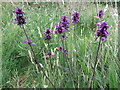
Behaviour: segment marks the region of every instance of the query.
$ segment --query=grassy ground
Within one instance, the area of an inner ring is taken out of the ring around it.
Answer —
[[[95,24],[99,21],[94,17],[99,9],[104,9],[105,7],[104,5],[100,5],[99,4],[97,8],[96,5],[89,3],[85,3],[81,4],[77,3],[65,3],[63,6],[63,3],[7,3],[2,3],[2,71],[3,75],[2,80],[2,87],[17,88],[24,88],[33,87],[40,88],[38,87],[51,88],[52,86],[46,79],[41,72],[37,73],[35,68],[33,64],[31,64],[30,49],[28,45],[22,43],[26,38],[23,32],[18,25],[13,24],[14,19],[15,15],[11,12],[17,7],[22,8],[25,13],[27,23],[25,27],[29,36],[32,41],[38,45],[33,47],[37,57],[44,67],[46,73],[51,80],[57,87],[72,88],[78,87],[79,88],[87,88],[89,78],[93,70],[93,66],[95,61],[96,52],[97,50],[98,40],[95,40],[96,36],[95,35],[97,29]],[[120,60],[118,60],[117,55],[118,45],[117,40],[118,34],[117,30],[116,21],[113,17],[113,13],[111,13],[115,10],[111,7],[109,7],[105,14],[104,20],[110,25],[108,38],[102,43],[99,55],[99,61],[95,76],[92,83],[92,88],[118,88],[120,75],[120,70],[119,68],[120,64]],[[72,69],[73,75],[67,71],[68,67],[66,60],[61,53],[54,49],[62,44],[60,40],[57,35],[53,35],[53,39],[50,43],[50,48],[55,54],[54,58],[50,59],[44,59],[44,53],[47,49],[46,44],[48,43],[44,39],[43,33],[45,29],[50,29],[55,30],[55,25],[60,21],[60,17],[65,15],[71,18],[72,10],[75,10],[81,13],[80,21],[76,27],[75,26],[76,32],[76,50],[73,49],[74,39],[73,34],[75,25],[71,23],[69,30],[71,31],[66,33],[68,38],[67,37],[68,54],[70,66]]]

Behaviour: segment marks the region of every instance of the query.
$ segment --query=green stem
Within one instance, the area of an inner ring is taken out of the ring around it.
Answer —
[[[31,44],[27,44],[30,46],[31,51],[32,51],[35,62],[38,66],[39,70],[41,70],[46,78],[51,84],[53,87],[53,88],[57,88],[55,86],[46,74],[43,68],[40,64],[36,57],[36,56]],[[23,30],[27,39],[28,41],[29,39],[25,29],[23,25],[20,25],[20,26]]]
[[[100,48],[101,42],[101,40],[102,36],[101,38],[100,36],[99,41],[97,52],[95,62],[93,70],[93,74],[92,72],[91,76],[89,80],[88,87],[89,89],[91,86],[92,81],[95,74],[95,73],[97,66],[98,60],[99,62],[98,56]]]

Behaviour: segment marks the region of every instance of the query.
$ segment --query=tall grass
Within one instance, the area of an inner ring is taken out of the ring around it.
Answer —
[[[22,8],[25,13],[27,23],[25,27],[30,38],[33,42],[37,44],[37,46],[33,46],[33,48],[36,52],[36,56],[40,62],[43,66],[47,75],[55,85],[56,87],[71,88],[87,88],[88,81],[90,77],[91,72],[93,72],[93,67],[97,50],[98,40],[95,35],[97,27],[94,25],[99,21],[94,17],[98,11],[95,4],[89,3],[63,3],[65,4],[59,3],[52,3],[42,2],[40,3],[28,3],[28,5],[25,3],[2,3],[2,71],[3,75],[2,80],[2,87],[16,88],[20,88],[24,87],[26,88],[31,87],[35,87],[39,88],[41,87],[48,88],[52,88],[51,84],[47,81],[42,72],[36,73],[35,67],[31,64],[31,60],[29,52],[29,48],[27,44],[22,43],[25,39],[25,35],[18,25],[13,24],[14,14],[11,12],[17,7]],[[118,36],[117,33],[118,32],[115,20],[111,13],[113,8],[109,6],[109,7],[105,14],[105,21],[110,25],[108,38],[102,43],[98,59],[100,59],[98,66],[96,70],[95,78],[93,80],[92,84],[92,88],[118,88],[119,81],[120,75],[119,77],[120,69],[119,70],[120,61],[117,57],[118,46],[117,39]],[[78,50],[73,50],[72,46],[74,41],[73,32],[74,34],[74,25],[70,23],[70,29],[69,27],[70,32],[66,33],[68,38],[67,39],[68,52],[69,62],[72,69],[72,75],[68,68],[68,65],[60,52],[56,51],[55,48],[61,45],[61,42],[57,35],[53,34],[53,40],[50,42],[51,50],[55,55],[52,59],[52,65],[53,69],[51,69],[51,65],[50,60],[45,58],[44,54],[47,49],[47,41],[45,43],[43,31],[49,28],[55,32],[55,26],[59,21],[61,16],[67,15],[71,19],[72,10],[75,10],[81,13],[80,20],[76,28],[76,49]],[[105,6],[98,3],[99,9],[104,9]],[[75,58],[73,61],[73,57]]]

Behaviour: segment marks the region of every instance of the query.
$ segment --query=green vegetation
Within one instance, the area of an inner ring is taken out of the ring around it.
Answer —
[[[95,35],[97,28],[95,24],[99,21],[95,17],[98,11],[95,4],[89,3],[82,3],[84,4],[76,3],[52,3],[42,2],[40,3],[2,3],[2,75],[3,73],[2,82],[2,87],[5,88],[34,88],[32,87],[41,88],[39,87],[46,88],[52,88],[52,85],[48,81],[43,75],[43,73],[39,72],[36,73],[36,69],[32,63],[31,64],[30,49],[27,44],[23,44],[23,42],[26,38],[22,29],[17,25],[13,23],[15,16],[12,11],[18,7],[22,8],[25,13],[26,20],[27,24],[25,25],[25,29],[26,29],[30,39],[38,46],[33,46],[38,60],[43,65],[45,72],[58,89],[59,87],[68,88],[87,88],[89,79],[92,71],[93,71],[93,67],[95,60],[97,49],[98,44],[98,40]],[[116,24],[116,20],[113,17],[111,6],[110,5],[105,13],[104,21],[107,22],[110,26],[108,30],[109,34],[108,38],[102,43],[100,50],[99,57],[98,56],[99,61],[97,69],[92,84],[92,88],[117,88],[120,83],[120,61],[117,57],[118,45],[118,33]],[[43,35],[44,30],[49,29],[55,31],[55,26],[60,20],[60,16],[67,16],[71,19],[73,11],[74,10],[81,13],[80,21],[75,29],[76,33],[76,51],[77,55],[73,54],[73,48],[72,48],[74,40],[73,36],[74,28],[74,24],[70,23],[70,29],[69,27],[70,32],[66,32],[67,36],[68,54],[70,66],[72,70],[73,75],[68,71],[68,67],[67,63],[65,59],[60,52],[54,49],[60,45],[61,45],[61,41],[56,34],[52,35],[54,40],[50,41],[50,48],[52,52],[56,55],[51,59],[45,59],[44,53],[47,49],[46,44],[48,43],[44,39],[44,33]],[[99,4],[99,9],[104,9],[106,6]],[[74,61],[73,59],[74,56]],[[52,61],[52,66],[51,64]]]

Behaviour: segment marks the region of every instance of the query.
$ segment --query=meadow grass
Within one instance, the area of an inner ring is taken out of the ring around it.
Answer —
[[[28,88],[32,87],[41,88],[39,87],[48,88],[52,88],[51,84],[47,81],[42,72],[36,73],[36,69],[33,64],[31,64],[29,49],[30,49],[27,44],[23,44],[23,41],[26,40],[24,33],[19,26],[13,23],[15,16],[12,11],[17,7],[22,8],[25,13],[26,20],[27,24],[25,25],[25,29],[26,29],[30,39],[38,46],[33,46],[36,56],[39,61],[43,66],[46,73],[51,80],[57,88],[63,87],[64,88],[87,88],[88,82],[90,75],[93,70],[94,63],[97,50],[98,40],[95,35],[97,29],[95,24],[99,21],[94,17],[98,11],[98,9],[95,4],[89,3],[64,3],[66,4],[58,3],[52,3],[42,2],[40,3],[2,3],[2,75],[3,73],[2,80],[2,87],[7,88],[5,87],[12,88]],[[112,11],[113,7],[109,6],[105,14],[104,21],[106,21],[110,27],[108,31],[109,35],[107,39],[102,43],[100,50],[99,57],[98,56],[99,61],[95,76],[92,83],[92,88],[118,88],[120,76],[120,70],[119,65],[120,67],[120,61],[117,57],[118,47],[118,42],[117,38],[118,36],[118,32],[116,22],[112,15],[113,15]],[[53,39],[50,43],[50,48],[52,52],[56,55],[52,58],[50,63],[50,59],[46,59],[44,55],[47,49],[47,43],[44,39],[44,33],[43,35],[44,30],[49,29],[55,31],[55,26],[60,20],[60,16],[69,16],[70,20],[72,16],[72,10],[75,10],[81,13],[80,21],[75,29],[76,33],[76,50],[73,51],[74,37],[73,38],[74,28],[74,24],[70,24],[69,32],[66,33],[67,37],[67,41],[66,43],[68,47],[68,51],[69,63],[73,74],[68,70],[68,66],[67,62],[61,53],[61,52],[55,50],[55,48],[61,45],[61,41],[56,34],[53,35]],[[106,6],[99,4],[99,9],[104,9]],[[52,61],[52,66],[51,64]]]

